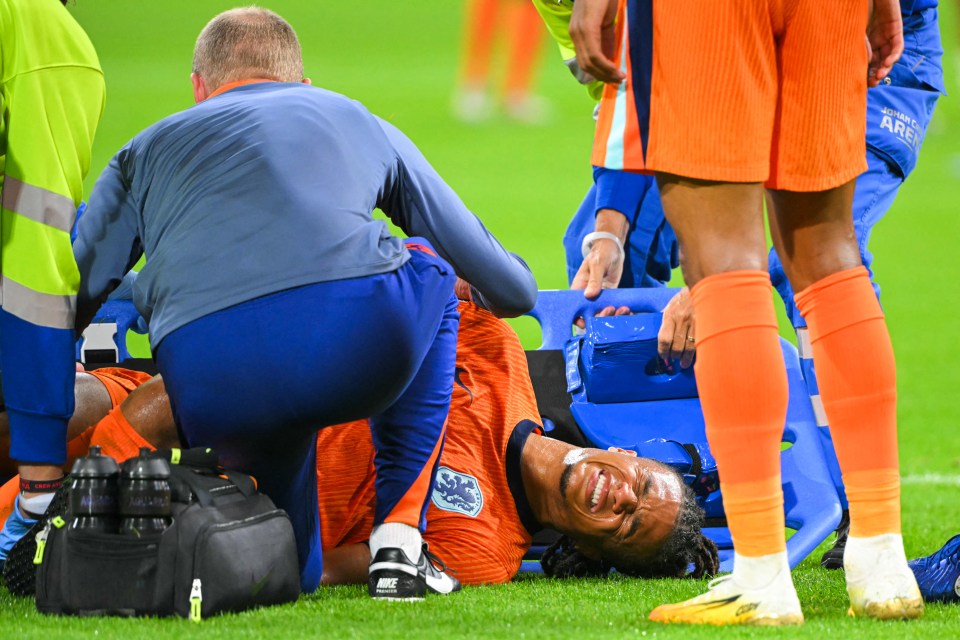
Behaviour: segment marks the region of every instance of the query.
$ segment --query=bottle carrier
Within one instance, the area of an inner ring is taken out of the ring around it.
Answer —
[[[170,482],[172,523],[160,533],[109,533],[69,527],[71,514],[52,515],[36,536],[36,604],[42,613],[77,615],[166,616],[174,614],[197,621],[217,613],[295,601],[299,594],[299,568],[292,526],[286,513],[257,491],[252,477],[218,467],[215,454],[209,449],[173,450],[155,453],[171,462]]]

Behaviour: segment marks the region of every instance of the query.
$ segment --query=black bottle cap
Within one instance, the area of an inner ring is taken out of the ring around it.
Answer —
[[[121,473],[124,478],[137,479],[166,479],[170,477],[170,467],[168,461],[146,447],[141,447],[139,457],[131,458],[124,462],[121,468]]]
[[[71,469],[71,476],[76,477],[101,477],[110,476],[118,473],[119,469],[117,463],[111,456],[102,455],[100,446],[92,446],[89,451],[88,455],[77,459]]]

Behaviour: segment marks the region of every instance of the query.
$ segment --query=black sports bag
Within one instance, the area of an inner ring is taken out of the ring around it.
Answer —
[[[172,523],[163,532],[138,536],[70,528],[66,515],[53,515],[36,535],[36,608],[43,613],[78,615],[162,616],[174,614],[197,621],[217,613],[296,601],[299,594],[299,573],[296,546],[289,517],[266,496],[257,492],[252,477],[217,467],[215,455],[208,449],[172,451],[171,478]]]

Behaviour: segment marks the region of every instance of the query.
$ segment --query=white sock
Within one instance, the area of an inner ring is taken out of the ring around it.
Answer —
[[[743,556],[735,552],[734,558],[733,579],[740,586],[749,589],[763,589],[767,588],[780,589],[785,588],[794,589],[792,582],[787,554],[783,551],[777,553],[756,557]]]
[[[853,578],[857,579],[866,574],[872,573],[878,567],[900,569],[907,566],[907,560],[905,553],[901,534],[883,534],[878,536],[862,537],[849,536],[844,551],[844,565],[845,571],[854,573]]]
[[[369,541],[371,558],[376,557],[377,552],[382,548],[400,548],[408,558],[414,563],[418,562],[421,554],[422,538],[419,530],[415,527],[400,523],[385,523],[373,528]]]
[[[35,515],[43,515],[52,501],[55,495],[52,491],[48,493],[40,493],[26,499],[21,492],[19,504],[21,511]]]

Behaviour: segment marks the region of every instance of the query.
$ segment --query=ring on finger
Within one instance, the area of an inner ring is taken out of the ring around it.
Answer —
[[[691,343],[695,343],[695,337],[693,336],[688,335],[687,337],[687,341]]]

